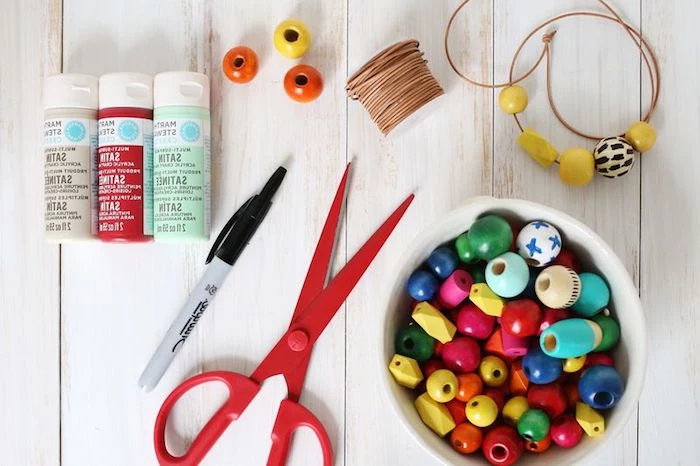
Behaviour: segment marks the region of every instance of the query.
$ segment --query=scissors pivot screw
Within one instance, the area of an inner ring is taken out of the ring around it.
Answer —
[[[308,336],[305,331],[301,330],[295,330],[288,335],[287,342],[290,348],[291,349],[296,352],[303,351],[307,347],[309,340]]]

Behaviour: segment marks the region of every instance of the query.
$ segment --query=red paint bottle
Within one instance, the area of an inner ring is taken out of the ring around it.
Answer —
[[[104,241],[122,241],[133,242],[150,241],[153,236],[153,81],[151,76],[137,73],[115,73],[101,76],[99,82],[98,143],[98,237]]]

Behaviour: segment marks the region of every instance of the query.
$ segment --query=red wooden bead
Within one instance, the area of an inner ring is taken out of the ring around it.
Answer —
[[[457,425],[464,423],[467,420],[466,415],[466,403],[458,400],[455,398],[445,404],[452,418]]]
[[[436,341],[434,351],[434,356],[439,357],[441,357],[444,344],[439,341]]]
[[[604,365],[614,367],[614,362],[612,358],[609,354],[605,353],[589,353],[586,358],[584,365],[584,367],[590,367],[596,365]]]
[[[445,366],[456,374],[472,372],[476,370],[480,363],[481,357],[481,352],[479,346],[476,341],[468,337],[459,337],[445,344],[442,351],[442,358]]]
[[[293,67],[287,72],[284,78],[284,88],[288,96],[295,101],[305,103],[315,100],[322,92],[323,88],[323,80],[321,74],[313,67],[309,65],[301,64]]]
[[[460,307],[456,315],[455,325],[458,331],[463,334],[478,339],[485,339],[489,337],[493,331],[496,320],[494,316],[487,315],[471,302]]]
[[[226,54],[223,60],[222,66],[224,74],[233,82],[241,84],[249,82],[256,76],[258,69],[258,59],[256,53],[248,47],[244,46],[239,46],[229,50]]]
[[[543,318],[541,307],[534,300],[528,299],[519,299],[507,302],[503,309],[501,319],[502,329],[512,335],[518,337],[525,337],[537,335]]]
[[[548,416],[552,419],[564,413],[568,405],[567,399],[562,386],[557,383],[552,383],[543,385],[533,384],[528,391],[527,396],[528,404],[531,409],[540,409],[546,412]]]
[[[551,265],[561,265],[567,267],[577,273],[581,273],[581,267],[580,262],[576,256],[569,250],[563,247],[560,252]]]
[[[437,370],[446,368],[444,364],[441,360],[434,359],[430,359],[422,364],[421,367],[424,377],[426,380],[431,374]]]
[[[573,416],[569,415],[563,415],[553,419],[550,429],[550,435],[554,443],[564,448],[571,448],[577,445],[580,441],[583,434],[583,430]]]
[[[568,407],[573,408],[575,407],[577,402],[580,401],[580,398],[578,390],[578,382],[570,382],[565,384],[563,388],[564,390],[565,396],[567,400]]]
[[[551,436],[547,435],[539,441],[530,441],[526,440],[524,441],[525,449],[530,452],[535,453],[542,453],[546,451],[550,448],[552,441]]]
[[[544,306],[543,316],[537,335],[539,335],[547,328],[556,322],[565,319],[569,318],[573,316],[571,312],[567,309],[552,309]]]
[[[502,425],[491,430],[485,435],[482,446],[482,450],[485,457],[491,464],[499,466],[509,466],[515,464],[522,455],[524,450],[522,441],[517,432],[513,427]]]
[[[483,394],[489,397],[494,400],[498,408],[499,412],[502,411],[505,404],[505,400],[506,394],[504,390],[500,387],[484,387]]]

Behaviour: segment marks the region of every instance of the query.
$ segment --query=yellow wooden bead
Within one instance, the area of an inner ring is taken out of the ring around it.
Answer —
[[[605,422],[603,416],[600,414],[593,408],[581,402],[576,402],[576,420],[588,436],[595,437],[602,435],[605,430]]]
[[[515,426],[524,412],[528,410],[529,408],[526,396],[516,396],[509,399],[505,404],[502,413],[505,421],[509,424]]]
[[[527,127],[518,137],[517,142],[528,155],[545,168],[549,168],[557,159],[559,155],[555,148],[545,139],[533,130]]]
[[[431,398],[440,403],[446,403],[455,398],[458,390],[458,380],[454,373],[447,369],[440,369],[433,372],[428,378],[426,382],[426,390]]]
[[[465,410],[467,418],[472,424],[478,427],[486,427],[494,423],[498,416],[498,407],[495,401],[487,395],[477,395],[469,400]]]
[[[507,381],[508,373],[508,369],[503,360],[495,356],[490,355],[485,357],[480,361],[479,372],[481,377],[485,385],[492,387],[496,387],[502,385]]]
[[[569,373],[573,373],[577,372],[582,369],[585,363],[586,359],[586,354],[581,356],[572,358],[565,359],[563,366],[563,371]]]
[[[437,309],[428,302],[420,302],[414,309],[412,315],[413,319],[423,328],[427,334],[444,344],[452,340],[456,332],[456,326]]]
[[[632,144],[636,151],[641,153],[646,152],[652,148],[656,141],[656,134],[653,126],[646,122],[638,121],[630,126],[625,135],[625,139]]]
[[[484,313],[491,316],[500,317],[505,303],[503,299],[497,295],[484,283],[474,283],[470,290],[469,299]]]
[[[528,104],[528,95],[526,90],[521,86],[515,85],[513,86],[508,86],[501,91],[499,95],[499,106],[503,112],[510,115],[520,113],[524,111]]]
[[[396,382],[402,386],[413,389],[424,379],[424,377],[417,361],[411,358],[397,354],[395,354],[389,364],[389,370]]]
[[[437,434],[442,437],[454,429],[456,425],[446,406],[433,400],[427,393],[424,393],[416,399],[414,403],[419,415],[424,423]]]
[[[297,19],[288,19],[278,24],[274,31],[273,42],[275,47],[279,53],[288,58],[298,58],[304,55],[310,47],[311,41],[311,34],[309,30],[303,22]]]
[[[569,148],[562,153],[560,160],[559,174],[561,181],[569,185],[576,186],[584,186],[592,181],[595,171],[595,160],[593,155],[590,151],[580,148]]]

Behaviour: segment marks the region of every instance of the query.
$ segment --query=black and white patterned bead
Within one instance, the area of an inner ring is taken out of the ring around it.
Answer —
[[[594,152],[596,169],[599,174],[607,178],[613,178],[620,177],[628,173],[634,165],[635,157],[635,151],[632,145],[622,137],[616,136],[603,139],[595,147]]]

